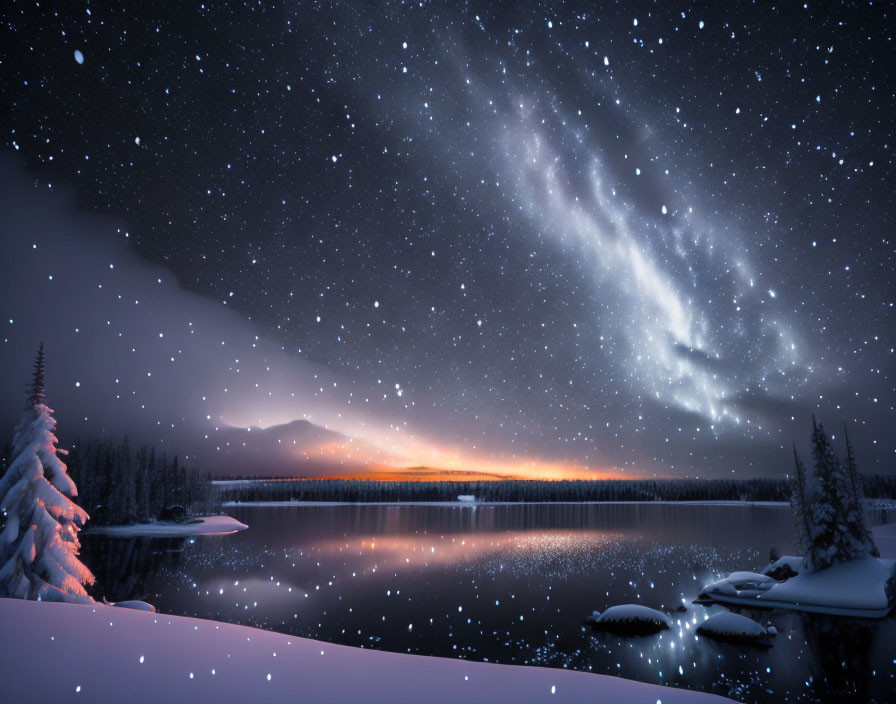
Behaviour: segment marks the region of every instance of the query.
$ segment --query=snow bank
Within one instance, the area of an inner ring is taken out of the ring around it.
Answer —
[[[703,635],[729,641],[745,643],[766,643],[770,633],[764,626],[749,618],[732,612],[724,612],[713,615],[697,627],[697,633]]]
[[[894,570],[896,564],[893,560],[869,557],[833,565],[817,572],[804,572],[779,583],[763,575],[758,575],[769,581],[751,581],[742,571],[703,587],[698,600],[742,605],[795,610],[870,618],[884,618],[896,603],[896,596],[893,592]]]
[[[571,670],[501,665],[364,650],[211,621],[113,608],[0,599],[0,620],[6,633],[15,633],[15,647],[6,648],[0,662],[0,679],[3,683],[3,701],[90,702],[127,701],[131,704],[167,702],[249,703],[254,702],[354,702],[402,704],[440,704],[508,702],[523,704],[538,702],[623,702],[675,704],[729,702],[721,697]]]
[[[801,574],[784,582],[775,584],[768,592],[768,598],[809,606],[817,606],[880,612],[881,617],[885,616],[893,605],[885,592],[885,585],[893,571],[894,564],[892,560],[883,560],[870,557],[845,563],[838,563],[818,572]]]
[[[617,633],[634,635],[643,634],[651,634],[671,627],[672,621],[666,614],[642,605],[632,604],[612,606],[601,614],[595,610],[586,620],[597,628]]]
[[[180,537],[196,535],[224,535],[234,533],[248,528],[248,526],[227,515],[218,515],[199,518],[192,522],[182,524],[162,522],[127,525],[97,526],[89,529],[86,533],[107,535],[115,537]]]

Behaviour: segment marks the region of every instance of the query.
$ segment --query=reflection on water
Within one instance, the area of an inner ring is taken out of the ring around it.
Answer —
[[[762,566],[773,544],[781,553],[792,552],[790,520],[787,509],[754,506],[610,505],[529,505],[488,507],[377,506],[329,506],[233,509],[231,513],[251,528],[235,535],[180,539],[113,539],[85,535],[85,560],[98,576],[100,597],[148,599],[165,612],[230,621],[354,646],[498,662],[573,668],[718,693],[744,701],[891,701],[896,678],[894,618],[879,622],[745,609],[745,614],[780,631],[772,649],[759,649],[716,642],[695,635],[700,621],[723,608],[691,605],[701,585],[733,570]],[[624,602],[638,602],[671,613],[675,627],[656,636],[625,638],[591,631],[582,624],[585,614]]]

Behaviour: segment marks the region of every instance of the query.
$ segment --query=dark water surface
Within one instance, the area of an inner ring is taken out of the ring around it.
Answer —
[[[794,552],[789,511],[782,507],[644,504],[528,504],[476,507],[364,505],[230,508],[227,512],[251,527],[236,535],[172,539],[118,539],[84,536],[84,559],[99,578],[98,594],[113,600],[143,598],[155,604],[161,612],[227,621],[348,645],[401,652],[584,670],[717,693],[747,702],[896,701],[896,617],[878,621],[745,609],[745,615],[775,626],[779,633],[770,649],[731,645],[696,636],[695,629],[706,615],[725,609],[692,605],[700,586],[738,569],[757,569],[765,564],[772,545],[783,554]],[[592,632],[582,624],[588,612],[632,601],[671,613],[676,627],[655,636],[624,637]]]

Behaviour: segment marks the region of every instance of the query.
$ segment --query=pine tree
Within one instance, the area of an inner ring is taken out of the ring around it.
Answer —
[[[0,596],[57,601],[92,602],[82,585],[93,583],[94,577],[77,557],[80,546],[77,533],[88,519],[87,513],[70,500],[77,495],[77,489],[59,455],[68,454],[56,446],[58,441],[55,435],[56,422],[52,415],[53,411],[45,405],[45,379],[43,346],[42,342],[36,358],[33,381],[21,421],[15,431],[12,454],[14,458],[0,482],[0,507],[5,525],[0,537]]]
[[[137,511],[136,485],[137,481],[136,470],[128,439],[125,437],[119,452],[119,465],[118,478],[121,485],[119,513],[121,522],[130,522],[135,520]]]
[[[813,530],[810,521],[810,516],[808,503],[806,471],[794,445],[793,449],[795,464],[795,474],[790,501],[791,505],[791,513],[798,545],[804,557],[804,565],[808,567],[811,561],[811,550]]]
[[[844,510],[842,503],[842,493],[843,476],[838,459],[834,453],[821,424],[817,423],[813,415],[812,447],[814,463],[814,475],[813,499],[811,507],[811,522],[813,526],[811,563],[815,570],[823,569],[836,561],[848,559],[848,551],[844,543],[844,534],[848,531],[842,522]]]
[[[848,511],[849,526],[856,542],[860,546],[860,551],[879,558],[879,552],[873,540],[864,509],[864,494],[861,477],[858,472],[852,445],[845,422],[844,424],[844,435],[846,450],[846,473],[849,487],[850,503]]]
[[[178,471],[175,474],[176,479],[177,503],[185,507],[188,503],[186,497],[187,481],[186,466],[181,464]],[[175,457],[175,467],[177,467],[177,457]]]
[[[846,561],[877,554],[862,508],[861,480],[857,472],[852,446],[846,435],[847,458],[845,467],[828,440],[822,424],[813,419],[812,446],[814,464],[814,477],[811,485],[806,483],[802,501],[802,518],[800,514],[799,498],[793,500],[795,529],[801,542],[806,534],[809,538],[806,553],[806,565],[813,570],[821,570],[838,561]],[[795,454],[798,476],[806,476],[799,459]],[[802,520],[804,527],[796,525]]]
[[[138,519],[142,521],[148,519],[150,515],[150,479],[147,458],[147,451],[145,445],[137,452],[137,480],[136,485],[137,515]]]
[[[147,463],[147,472],[149,479],[149,490],[148,494],[150,511],[149,512],[151,516],[158,516],[163,507],[162,504],[163,490],[160,485],[159,466],[156,460],[154,447],[149,453],[149,457]]]
[[[162,493],[162,502],[160,508],[160,510],[168,507],[171,502],[171,489],[170,474],[167,459],[167,453],[163,452],[160,463],[159,470],[159,475],[163,490]]]

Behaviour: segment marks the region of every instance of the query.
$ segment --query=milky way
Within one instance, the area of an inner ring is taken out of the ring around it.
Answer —
[[[255,336],[277,354],[279,390],[264,397],[255,389],[270,363],[240,362],[245,394],[213,405],[153,398],[156,430],[174,425],[187,436],[208,434],[208,423],[269,426],[304,417],[376,447],[369,455],[389,462],[576,467],[641,475],[779,475],[787,472],[790,442],[802,443],[813,412],[834,428],[851,423],[865,469],[890,472],[894,456],[894,344],[893,89],[883,64],[893,42],[886,5],[767,8],[635,3],[592,6],[430,3],[365,8],[336,4],[134,9],[14,7],[3,9],[3,150],[39,191],[74,190],[80,210],[114,214],[115,225],[83,246],[102,262],[104,238],[128,231],[127,248],[208,304],[231,311],[219,334],[234,346]],[[6,366],[26,370],[38,314],[9,304],[6,344]],[[220,375],[206,385],[226,388],[237,372],[222,356]],[[24,236],[7,222],[3,243],[16,252]],[[88,367],[96,359],[66,341],[67,353]],[[121,421],[138,433],[140,416]],[[158,351],[145,346],[144,367]]]

